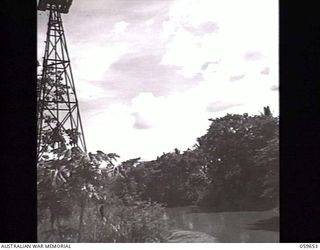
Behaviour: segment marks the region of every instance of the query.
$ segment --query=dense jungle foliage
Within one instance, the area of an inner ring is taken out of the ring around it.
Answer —
[[[41,159],[38,163],[38,180],[37,184],[38,192],[38,242],[163,242],[168,231],[166,222],[163,218],[165,208],[155,202],[143,201],[137,196],[133,192],[120,196],[112,191],[116,178],[116,169],[115,162],[118,156],[114,154],[106,154],[100,151],[95,154],[90,153],[87,155],[69,144],[68,135],[61,133],[55,133],[54,143],[59,143],[60,147],[48,149],[49,154],[43,154]],[[100,170],[99,166],[104,160],[109,168]]]
[[[189,149],[182,153],[177,149],[173,152],[164,154],[153,161],[142,162],[131,168],[127,168],[125,180],[121,181],[122,187],[119,183],[119,190],[124,190],[130,186],[129,190],[133,190],[141,199],[156,201],[172,207],[194,204],[216,210],[226,211],[231,210],[261,210],[278,207],[279,161],[279,145],[278,118],[272,116],[267,107],[264,114],[252,116],[246,114],[240,115],[227,115],[221,118],[213,119],[207,133],[198,139],[193,149]]]
[[[76,242],[164,242],[168,231],[168,224],[164,217],[164,207],[184,206],[192,204],[218,211],[253,210],[264,210],[278,207],[279,161],[279,118],[273,116],[267,106],[262,114],[253,116],[229,114],[223,117],[210,120],[211,124],[206,134],[198,138],[193,148],[182,152],[177,149],[162,155],[151,161],[140,161],[140,157],[117,164],[118,155],[99,152],[86,154],[69,145],[65,135],[61,132],[55,140],[61,147],[51,150],[51,157],[44,155],[38,165],[38,213],[39,241]],[[104,160],[106,168],[99,167]]]

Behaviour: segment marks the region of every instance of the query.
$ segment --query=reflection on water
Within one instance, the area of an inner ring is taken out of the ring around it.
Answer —
[[[174,229],[181,230],[188,230],[198,232],[203,232],[217,238],[221,242],[264,242],[266,243],[279,242],[279,232],[275,231],[257,230],[249,229],[251,224],[253,224],[259,221],[271,218],[277,215],[275,211],[252,211],[230,212],[209,212],[197,211],[191,207],[180,207],[178,208],[168,208],[165,216],[171,222]]]

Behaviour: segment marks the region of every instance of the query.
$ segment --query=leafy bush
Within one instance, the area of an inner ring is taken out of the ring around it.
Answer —
[[[121,187],[121,190],[126,190],[128,192],[137,194],[141,199],[156,201],[165,204],[169,207],[188,205],[196,202],[200,192],[205,182],[205,176],[201,169],[200,160],[197,158],[196,151],[189,150],[183,153],[182,154],[177,149],[175,152],[164,154],[156,160],[147,162],[142,162],[135,167],[129,168],[126,172],[127,179],[123,182],[127,182],[127,188]]]
[[[109,242],[113,243],[120,242],[129,242],[133,243],[138,242],[163,242],[165,238],[167,230],[167,224],[163,218],[164,214],[163,207],[157,204],[149,202],[136,201],[129,197],[128,196],[125,202],[115,197],[109,197],[103,207],[98,207],[101,209],[95,209],[99,215],[89,212],[87,214],[84,220],[85,228],[84,226],[83,240],[86,242]],[[101,216],[100,212],[103,208],[103,216]]]
[[[60,147],[47,151],[38,163],[38,238],[40,242],[162,242],[166,224],[163,219],[163,208],[158,204],[142,201],[132,194],[128,193],[122,196],[112,193],[112,188],[119,179],[119,176],[113,176],[117,154],[105,154],[99,150],[94,154],[87,155],[76,148],[65,144],[61,131]],[[102,171],[99,167],[101,161],[107,162],[108,168]]]

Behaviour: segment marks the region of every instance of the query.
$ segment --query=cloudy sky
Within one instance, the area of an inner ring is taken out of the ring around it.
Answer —
[[[228,113],[241,113],[257,114],[268,104],[274,114],[278,114],[278,1],[272,0],[92,0],[74,0],[69,13],[63,16],[64,25],[81,112],[87,146],[89,151],[99,150],[118,153],[123,161],[138,156],[147,161],[176,148],[183,150],[193,146],[197,138],[205,133],[210,123],[207,119],[222,116]],[[38,12],[38,59],[42,62],[44,40],[48,15],[43,12]]]

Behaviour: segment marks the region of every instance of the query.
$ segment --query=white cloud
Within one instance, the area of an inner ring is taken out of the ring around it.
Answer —
[[[252,52],[260,53],[260,61],[267,65],[272,64],[272,67],[277,67],[278,59],[278,14],[276,1],[262,1],[248,0],[238,1],[232,0],[220,1],[216,0],[208,1],[180,0],[171,8],[169,21],[164,22],[163,27],[163,38],[167,43],[167,50],[162,60],[162,64],[174,65],[182,67],[181,73],[187,77],[191,77],[197,74],[200,70],[202,64],[207,61],[215,61],[219,59],[223,59],[224,71],[230,74],[242,74],[251,67],[250,62],[244,62],[244,57]],[[203,37],[196,36],[189,30],[184,28],[187,26],[195,29],[203,24],[209,22],[216,23],[219,28],[218,32],[209,33]]]
[[[198,137],[205,133],[210,123],[207,119],[225,115],[227,113],[242,113],[257,114],[264,106],[269,105],[276,115],[278,114],[278,91],[274,91],[278,85],[278,1],[236,0],[176,0],[172,2],[168,13],[164,13],[166,5],[165,1],[154,1],[147,6],[143,5],[133,13],[130,8],[122,10],[126,5],[123,1],[112,1],[114,9],[107,8],[96,10],[97,4],[105,7],[103,0],[95,0],[95,5],[82,2],[75,5],[73,11],[85,9],[88,4],[90,17],[80,16],[87,21],[69,28],[67,37],[74,75],[81,107],[91,102],[111,98],[115,101],[111,105],[106,101],[96,109],[94,114],[85,111],[82,115],[87,146],[90,151],[101,150],[120,154],[123,160],[140,156],[144,159],[152,159],[164,152],[179,148],[183,150],[193,145]],[[170,95],[160,96],[150,93],[150,82],[140,78],[141,74],[132,74],[132,72],[147,70],[154,79],[175,79],[170,88]],[[200,78],[182,91],[178,87],[184,78],[175,78],[175,67],[165,70],[164,65],[176,66],[181,75],[191,80],[200,75]],[[118,66],[119,74],[132,77],[128,78],[112,79],[118,75],[112,73],[112,67],[120,58],[138,58],[125,64],[122,68]],[[127,79],[115,93],[103,85],[93,85],[92,81],[104,82],[106,74],[110,85],[119,83],[122,79]],[[132,88],[139,88],[138,95],[124,103],[120,95]],[[162,15],[149,16],[149,8]],[[162,57],[160,67],[157,60],[150,59]],[[73,19],[68,16],[67,28]],[[130,14],[132,20],[125,19]],[[139,69],[135,68],[140,61]],[[142,84],[131,84],[136,81]],[[136,3],[132,0],[130,6]],[[164,74],[166,78],[158,77]]]
[[[145,24],[147,26],[151,26],[156,22],[152,19],[150,19],[146,21]]]
[[[270,91],[269,86],[264,79],[265,76],[258,74],[248,79],[240,79],[236,84],[230,83],[228,77],[217,79],[211,83],[205,81],[201,84],[192,88],[187,91],[166,96],[155,97],[152,93],[142,93],[135,97],[130,104],[124,104],[110,105],[108,109],[98,116],[90,118],[91,122],[89,134],[89,148],[94,145],[96,149],[101,149],[110,152],[116,152],[126,159],[133,157],[141,157],[144,159],[152,159],[163,152],[167,152],[172,150],[176,147],[184,150],[191,146],[196,142],[196,138],[205,133],[209,125],[208,118],[212,118],[222,116],[227,113],[242,113],[257,114],[262,110],[263,106],[270,105],[272,110],[277,114],[277,100],[278,96],[276,91]],[[99,131],[103,131],[103,139]],[[207,109],[209,105],[212,109]]]
[[[110,152],[117,152],[125,159],[133,157],[141,156],[145,159],[151,159],[164,152],[172,150],[176,147],[181,148],[191,147],[195,142],[195,138],[201,134],[200,131],[204,132],[208,125],[207,118],[204,111],[202,112],[192,103],[200,100],[194,98],[190,100],[190,93],[178,94],[167,97],[156,97],[149,93],[142,93],[134,99],[130,105],[112,105],[105,111],[101,114],[91,118],[91,124],[87,124],[92,128],[87,133],[89,140],[87,140],[89,148],[95,147],[94,150],[101,149]],[[141,118],[148,129],[136,129],[135,118]],[[98,131],[103,131],[103,139]],[[204,104],[199,105],[204,107]]]
[[[121,22],[117,22],[114,26],[113,31],[115,33],[121,33],[125,32],[129,24],[130,23],[128,23],[124,21],[119,21]]]
[[[122,56],[127,52],[129,45],[126,43],[122,43],[114,44],[111,46],[102,46],[98,43],[92,43],[86,44],[87,43],[72,48],[73,51],[77,51],[71,60],[72,60],[72,65],[74,69],[74,73],[76,77],[85,79],[90,80],[103,80],[104,74],[114,62],[115,62]]]
[[[271,86],[278,86],[277,46],[278,42],[277,23],[277,3],[273,1],[232,1],[207,1],[181,0],[175,2],[170,11],[168,20],[163,23],[162,28],[161,39],[166,45],[166,50],[161,63],[165,65],[172,65],[182,67],[180,72],[184,77],[191,78],[201,73],[203,81],[183,92],[177,92],[170,95],[157,97],[150,93],[141,93],[133,99],[130,104],[111,105],[102,115],[91,118],[90,144],[105,150],[119,153],[124,159],[140,156],[145,159],[152,159],[163,152],[167,152],[177,147],[183,150],[191,146],[196,142],[196,138],[204,134],[209,124],[208,118],[223,116],[227,113],[242,113],[257,114],[264,106],[269,105],[274,113],[278,115],[278,92],[270,90]],[[194,31],[203,24],[208,22],[217,23],[218,30],[204,34]],[[267,67],[269,71],[268,75],[260,73]],[[104,140],[98,131],[103,131]],[[151,24],[150,20],[144,24]],[[232,81],[236,75],[236,81]]]

